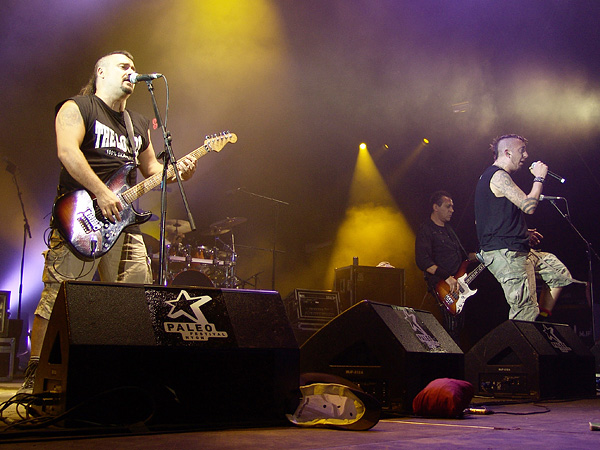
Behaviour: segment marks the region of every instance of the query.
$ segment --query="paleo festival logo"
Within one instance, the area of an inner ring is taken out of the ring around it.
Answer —
[[[203,295],[196,297],[192,297],[183,289],[175,300],[171,300],[164,302],[172,306],[167,316],[172,319],[176,319],[184,317],[192,321],[163,322],[164,330],[169,333],[180,333],[183,340],[190,341],[205,341],[211,338],[228,338],[227,331],[218,331],[213,323],[209,323],[200,308],[204,305],[213,300],[209,295]]]

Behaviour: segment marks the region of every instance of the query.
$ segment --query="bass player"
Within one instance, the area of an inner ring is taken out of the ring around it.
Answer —
[[[458,295],[459,291],[459,283],[454,276],[459,270],[462,263],[466,258],[471,261],[476,260],[475,253],[466,253],[455,232],[449,224],[454,211],[454,206],[451,194],[445,191],[436,191],[431,195],[429,204],[431,208],[430,219],[421,224],[417,234],[415,244],[415,257],[417,266],[423,271],[429,292],[438,300],[442,314],[444,327],[451,337],[459,344],[460,334],[464,324],[464,318],[463,314],[453,315],[444,304],[436,292],[436,287],[440,281],[445,281],[451,294]]]

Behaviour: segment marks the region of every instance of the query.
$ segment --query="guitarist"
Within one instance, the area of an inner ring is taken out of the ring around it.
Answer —
[[[119,198],[104,184],[116,171],[128,163],[135,163],[145,178],[163,171],[163,165],[157,161],[150,137],[149,120],[134,111],[126,111],[126,103],[135,86],[128,79],[135,71],[133,56],[125,51],[116,51],[102,57],[96,62],[93,75],[80,94],[58,104],[55,122],[58,157],[62,165],[58,185],[58,195],[85,188],[97,199],[98,206],[105,218],[113,222],[121,220],[120,211],[124,210]],[[23,385],[17,393],[31,393],[46,329],[61,282],[71,280],[91,281],[97,271],[102,282],[152,283],[152,278],[146,250],[139,227],[134,225],[126,228],[109,252],[93,261],[84,261],[71,251],[55,228],[51,231],[48,249],[45,253],[45,265],[43,273],[44,288],[36,310],[31,333],[31,354]],[[185,158],[179,166],[182,179],[189,179],[195,171],[196,163],[193,158]],[[128,184],[135,184],[136,170],[132,170],[128,177]],[[127,113],[132,121],[133,134],[127,131]]]
[[[437,295],[435,287],[440,280],[444,280],[449,285],[451,293],[457,293],[459,288],[458,282],[454,276],[458,271],[464,259],[475,260],[475,254],[473,253],[467,255],[456,234],[449,224],[454,211],[454,206],[451,194],[445,191],[435,191],[430,198],[431,213],[429,220],[421,224],[415,242],[415,257],[417,266],[423,271],[429,292],[437,298],[443,317],[443,326],[455,342],[459,343],[460,333],[464,325],[464,318],[461,314],[454,316],[444,307]]]

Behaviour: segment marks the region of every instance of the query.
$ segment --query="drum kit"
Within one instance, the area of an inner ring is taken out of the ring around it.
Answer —
[[[235,249],[232,228],[248,221],[243,217],[228,218],[211,224],[209,228],[200,232],[200,235],[215,238],[213,247],[201,244],[197,241],[186,237],[191,231],[191,227],[188,221],[176,219],[167,220],[165,228],[166,246],[166,277],[168,285],[178,285],[235,288],[239,287],[240,281],[235,274],[237,256]],[[153,264],[159,265],[158,251],[154,252],[154,248],[158,249],[158,245],[155,246],[149,243],[150,237],[145,235],[147,248],[151,254]],[[220,236],[231,232],[231,246],[222,240]],[[153,267],[155,275],[158,271]]]

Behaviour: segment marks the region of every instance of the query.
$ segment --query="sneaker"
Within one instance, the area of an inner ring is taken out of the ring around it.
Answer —
[[[301,386],[302,400],[293,415],[287,415],[288,420],[296,425],[316,427],[328,427],[340,429],[360,431],[368,430],[378,423],[381,410],[381,406],[375,398],[364,392],[344,385],[332,383],[315,383],[309,385]]]
[[[23,383],[21,387],[17,392],[17,394],[32,394],[35,380],[35,374],[40,360],[31,360],[28,364],[25,373],[25,378]]]

